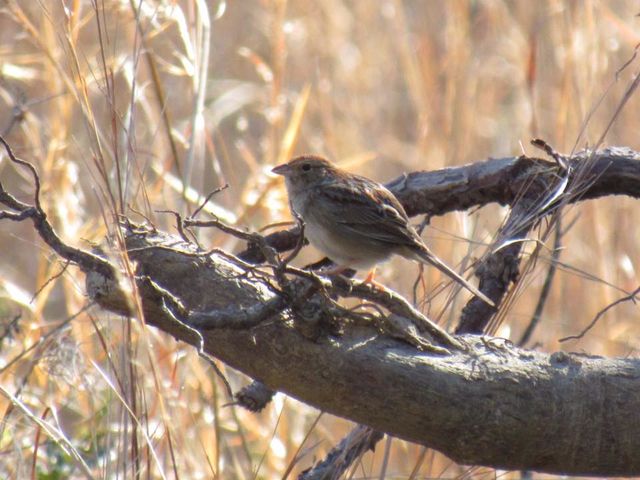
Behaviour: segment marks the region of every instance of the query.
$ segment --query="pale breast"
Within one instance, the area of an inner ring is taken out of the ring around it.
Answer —
[[[387,246],[383,246],[378,242],[368,242],[361,237],[357,238],[343,225],[331,220],[337,216],[323,214],[323,209],[331,207],[326,205],[326,200],[314,195],[313,187],[301,193],[295,184],[286,179],[291,208],[305,221],[305,236],[311,244],[327,256],[336,264],[362,270],[369,270],[375,265],[388,259],[393,254]]]

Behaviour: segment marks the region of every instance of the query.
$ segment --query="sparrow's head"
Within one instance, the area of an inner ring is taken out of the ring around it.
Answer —
[[[299,189],[315,185],[335,177],[336,175],[340,175],[340,170],[327,160],[319,156],[311,155],[304,155],[295,158],[289,162],[278,166],[272,169],[272,172],[285,177],[287,186]]]

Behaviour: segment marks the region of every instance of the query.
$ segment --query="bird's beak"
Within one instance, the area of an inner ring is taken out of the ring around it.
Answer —
[[[272,169],[272,173],[274,173],[280,175],[286,175],[290,172],[291,168],[290,168],[289,164],[282,164],[278,166],[277,166]]]

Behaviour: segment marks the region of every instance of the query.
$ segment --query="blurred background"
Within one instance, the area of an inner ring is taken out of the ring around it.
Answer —
[[[407,171],[439,169],[503,156],[538,155],[528,140],[540,136],[563,154],[596,144],[614,115],[639,65],[636,60],[619,73],[640,41],[640,3],[624,1],[448,1],[244,0],[240,2],[193,0],[157,1],[5,0],[0,4],[0,130],[19,156],[36,164],[42,183],[42,202],[59,234],[72,245],[89,248],[113,232],[119,214],[175,233],[173,218],[157,211],[170,209],[190,214],[209,192],[224,184],[230,187],[214,196],[203,213],[253,231],[290,218],[281,180],[268,173],[273,166],[303,152],[325,155],[344,167],[385,183]],[[30,223],[1,222],[0,233],[0,478],[85,478],[69,449],[71,444],[96,478],[292,478],[322,456],[354,426],[279,394],[260,415],[225,406],[229,400],[211,368],[195,351],[152,328],[87,306],[82,276],[76,267],[63,265],[37,237]],[[559,338],[580,332],[606,306],[638,287],[638,203],[623,197],[588,202],[565,209],[558,268],[540,323],[527,343],[529,348],[621,356],[637,355],[637,306],[630,301],[612,308],[583,339],[560,343]],[[521,473],[458,465],[436,452],[395,439],[385,439],[350,471],[353,478],[519,478]],[[434,251],[451,265],[482,255],[509,211],[496,205],[433,219],[423,235]],[[554,242],[550,238],[493,332],[517,343],[530,322],[549,266]],[[639,148],[640,99],[632,96],[604,139],[604,144]],[[381,267],[378,280],[410,297],[418,265],[397,258]],[[0,177],[5,188],[23,201],[33,201],[33,179],[1,154]],[[442,294],[425,310],[448,328],[459,315],[462,300],[443,310]],[[244,245],[218,231],[198,231],[202,243],[238,252]],[[426,270],[422,298],[444,281],[436,271]],[[222,366],[236,390],[250,380]],[[321,258],[310,246],[297,260],[301,265]],[[46,434],[52,427],[65,435],[66,440]]]

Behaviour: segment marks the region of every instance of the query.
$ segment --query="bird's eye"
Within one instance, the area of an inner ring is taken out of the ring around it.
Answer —
[[[311,169],[311,165],[307,163],[302,165],[302,170],[305,171],[309,171]]]

